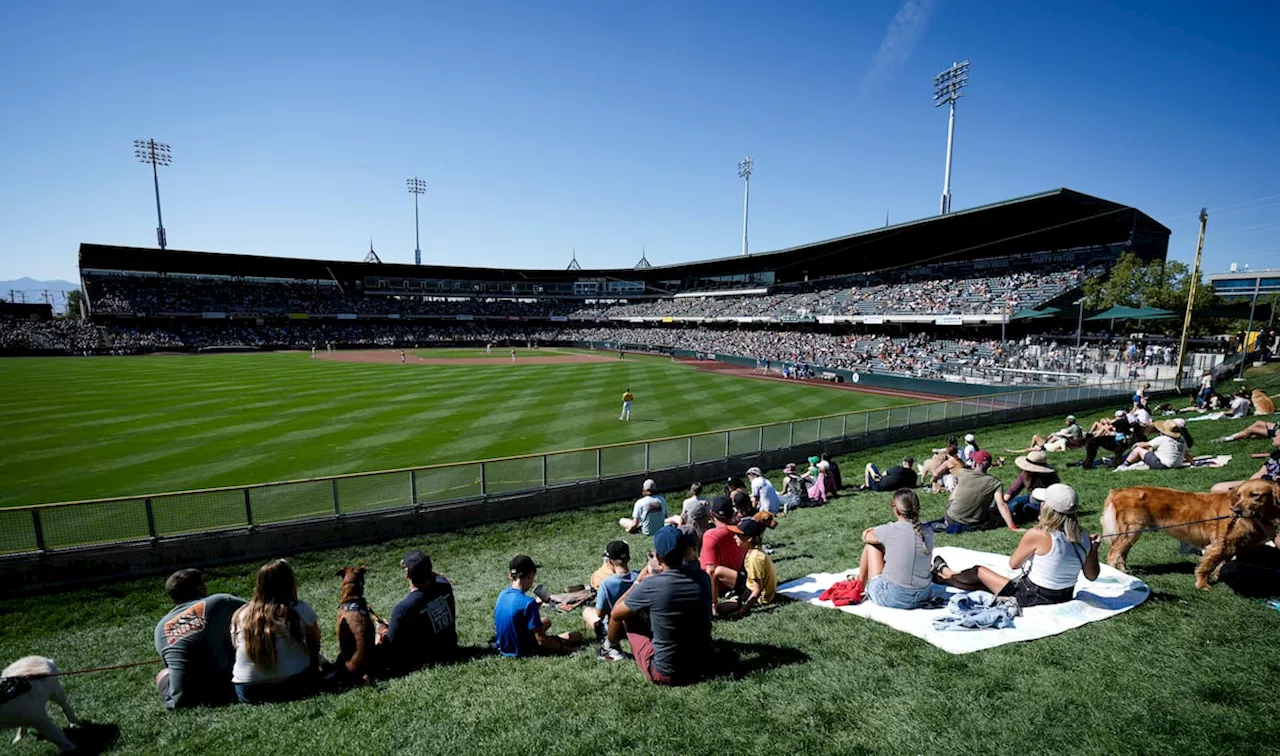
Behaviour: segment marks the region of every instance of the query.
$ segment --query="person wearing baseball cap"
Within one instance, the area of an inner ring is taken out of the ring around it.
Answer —
[[[746,575],[743,568],[745,553],[735,542],[733,533],[728,528],[738,522],[737,512],[728,496],[717,496],[712,503],[711,510],[714,527],[704,533],[699,558],[700,565],[709,577],[717,595],[727,592],[739,593],[745,589]]]
[[[960,459],[967,467],[972,467],[972,460],[973,454],[980,450],[976,442],[975,435],[971,433],[964,435],[964,444],[960,451]]]
[[[781,498],[773,485],[763,474],[759,467],[752,467],[747,470],[746,474],[750,482],[751,490],[751,500],[755,509],[759,511],[766,511],[775,515],[782,510]]]
[[[583,611],[583,617],[587,627],[595,632],[595,636],[601,643],[598,653],[598,658],[610,661],[617,661],[625,659],[625,655],[610,643],[606,635],[609,617],[615,604],[633,585],[637,577],[637,572],[630,569],[630,547],[626,541],[614,540],[607,545],[603,554],[604,561],[610,568],[611,574],[600,582],[594,607],[586,607]]]
[[[1088,580],[1096,580],[1101,572],[1098,557],[1099,535],[1091,535],[1079,524],[1079,496],[1069,485],[1058,483],[1033,490],[1031,496],[1040,506],[1039,520],[1035,527],[1025,533],[1009,560],[1011,570],[1024,570],[1021,576],[1011,579],[980,565],[961,571],[952,571],[941,557],[934,557],[933,571],[934,581],[966,590],[986,590],[998,596],[1012,596],[1021,607],[1056,604],[1071,600],[1080,573]]]
[[[944,522],[947,533],[952,534],[975,530],[984,530],[999,526],[1001,519],[1010,530],[1017,530],[1005,498],[1001,481],[987,472],[993,462],[989,452],[978,450],[971,455],[971,467],[955,471],[956,485],[950,495]]]
[[[414,670],[428,663],[449,659],[457,653],[456,605],[451,583],[444,577],[434,572],[431,558],[421,551],[411,550],[404,554],[401,565],[412,590],[396,605],[391,613],[385,641],[389,667],[393,673],[400,674]]]
[[[663,526],[668,515],[667,504],[663,497],[656,495],[656,483],[651,479],[646,479],[642,485],[642,497],[635,502],[631,518],[622,518],[618,521],[621,528],[628,533],[641,533],[646,536],[650,536]]]
[[[746,614],[753,606],[771,604],[775,598],[777,583],[776,569],[768,554],[762,550],[762,537],[766,527],[762,522],[754,519],[742,519],[737,525],[729,526],[728,530],[734,534],[735,542],[744,552],[744,570],[746,577],[746,596],[740,601],[730,601],[716,608],[721,617],[728,614]]]
[[[510,586],[499,594],[494,611],[494,623],[497,648],[503,656],[512,657],[527,656],[541,653],[562,654],[572,652],[582,641],[581,633],[573,631],[556,636],[547,634],[551,624],[550,618],[542,619],[539,612],[540,599],[527,595],[533,586],[539,566],[528,555],[517,555],[509,563]]]
[[[661,685],[677,685],[695,682],[703,677],[711,650],[712,585],[707,575],[689,564],[696,554],[693,538],[668,524],[655,533],[653,541],[657,563],[649,574],[639,579],[614,606],[610,618],[607,638],[614,647],[626,638],[638,668],[648,681]]]

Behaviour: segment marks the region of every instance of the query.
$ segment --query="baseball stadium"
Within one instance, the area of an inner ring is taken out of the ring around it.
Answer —
[[[1197,491],[1250,477],[1272,443],[1263,437],[1223,440],[1254,425],[1244,414],[1171,429],[1168,438],[1198,437],[1193,461],[1166,470],[1128,452],[1117,418],[1143,412],[1152,438],[1191,400],[1186,393],[1237,374],[1265,395],[1280,392],[1280,371],[1210,340],[1115,336],[1115,313],[1086,311],[1083,293],[1127,256],[1148,264],[1165,261],[1170,230],[1137,208],[1063,189],[782,250],[674,265],[605,269],[530,270],[309,259],[81,244],[82,319],[54,318],[39,308],[8,307],[0,319],[0,425],[1,651],[17,659],[38,639],[85,724],[67,729],[86,747],[125,752],[311,751],[624,753],[765,752],[1265,752],[1272,742],[1275,610],[1232,582],[1197,591],[1200,552],[1156,531],[1136,542],[1121,570],[1092,554],[1070,602],[1030,608],[980,631],[947,629],[947,594],[922,610],[823,598],[867,569],[863,540],[898,513],[898,494],[878,492],[880,476],[906,458],[920,501],[913,522],[933,522],[937,558],[1009,571],[986,558],[1015,551],[1024,521],[952,531],[953,478],[978,468],[1001,489],[1021,482],[1040,512],[1048,474],[1073,488],[1083,529],[1104,533],[1104,502],[1121,483]],[[731,526],[748,549],[767,549],[778,593],[715,591],[710,644],[696,680],[672,687],[645,683],[665,675],[640,666],[643,644],[589,620],[598,603],[592,572],[625,563],[664,575],[662,553],[715,531],[642,525],[650,501],[675,517],[696,482],[716,523],[735,500],[719,493],[744,484],[775,529]],[[299,602],[313,608],[325,673],[307,695],[272,705],[174,705],[170,657],[149,658],[190,631],[190,613],[174,615],[176,577],[198,568],[200,597],[258,595],[264,561],[287,558]],[[424,551],[436,585],[447,584],[455,649],[432,663],[345,678],[351,622],[394,624]],[[492,601],[509,579],[519,595],[530,573],[514,554],[533,558],[543,617],[538,654],[507,653]],[[12,752],[39,753],[50,745],[26,738]],[[776,483],[786,504],[772,512],[765,502]],[[1069,710],[1073,727],[1053,726]]]

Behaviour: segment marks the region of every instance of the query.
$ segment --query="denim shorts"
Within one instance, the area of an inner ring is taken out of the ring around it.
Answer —
[[[867,595],[876,604],[887,608],[904,609],[910,609],[919,608],[929,601],[932,595],[931,587],[913,591],[890,582],[879,576],[872,578],[866,588]]]

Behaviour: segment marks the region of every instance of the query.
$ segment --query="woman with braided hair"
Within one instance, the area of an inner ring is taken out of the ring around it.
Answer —
[[[920,503],[915,490],[903,488],[893,492],[892,505],[896,518],[894,522],[868,529],[861,535],[865,544],[861,557],[858,577],[872,601],[887,608],[910,609],[922,607],[930,601],[932,595],[931,578],[933,535],[931,527],[921,524],[919,519]]]

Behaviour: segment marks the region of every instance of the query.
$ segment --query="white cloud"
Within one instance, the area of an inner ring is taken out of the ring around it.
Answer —
[[[862,88],[865,92],[889,77],[895,69],[907,62],[918,43],[928,23],[932,12],[933,0],[905,0],[889,24],[879,48],[873,57],[871,67],[862,80]]]

